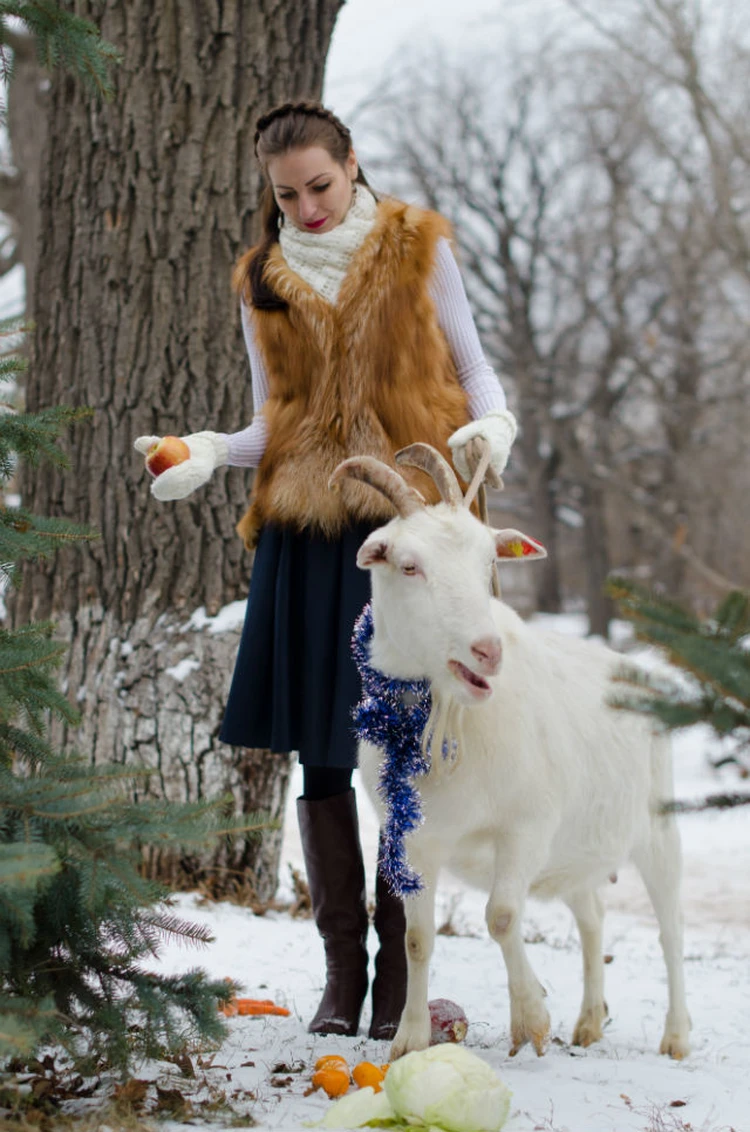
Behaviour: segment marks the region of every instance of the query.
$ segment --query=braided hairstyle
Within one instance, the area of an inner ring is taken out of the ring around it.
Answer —
[[[333,112],[315,100],[301,100],[296,102],[287,102],[276,106],[257,119],[254,141],[255,152],[264,168],[271,156],[276,156],[294,148],[300,148],[321,143],[323,137],[331,143],[325,146],[336,160],[345,161],[352,147],[351,132]]]
[[[335,114],[313,99],[279,104],[257,119],[254,140],[255,154],[267,178],[261,199],[262,234],[260,242],[239,260],[233,276],[234,287],[240,293],[247,305],[266,310],[284,310],[288,304],[276,294],[263,279],[264,268],[272,247],[277,243],[281,213],[267,177],[267,166],[270,159],[293,150],[319,146],[327,151],[333,160],[344,166],[352,148],[351,133]],[[367,181],[360,167],[356,181],[367,186]]]

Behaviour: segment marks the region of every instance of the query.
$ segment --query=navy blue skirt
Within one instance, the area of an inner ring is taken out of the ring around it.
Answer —
[[[374,526],[364,523],[351,526],[338,539],[328,539],[319,534],[269,524],[262,529],[254,559],[245,621],[220,737],[222,741],[235,746],[270,749],[275,752],[298,751],[300,762],[312,766],[348,768],[356,767],[356,742],[352,729],[351,713],[360,698],[361,682],[351,654],[351,637],[355,621],[370,597],[370,575],[356,566],[356,552]]]

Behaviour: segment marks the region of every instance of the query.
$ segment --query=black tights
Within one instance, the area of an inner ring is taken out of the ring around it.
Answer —
[[[303,796],[306,801],[321,801],[334,796],[346,793],[351,789],[352,769],[348,768],[312,766],[303,765]]]

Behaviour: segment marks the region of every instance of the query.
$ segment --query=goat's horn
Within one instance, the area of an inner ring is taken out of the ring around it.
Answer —
[[[419,491],[409,485],[397,471],[374,457],[364,455],[348,458],[339,464],[329,479],[329,487],[333,487],[343,478],[348,476],[368,484],[382,493],[394,506],[400,516],[405,518],[426,506],[424,498]]]
[[[463,501],[463,494],[456,476],[449,463],[436,448],[428,444],[419,442],[411,445],[398,451],[395,456],[397,463],[417,467],[431,476],[439,490],[441,496],[443,500],[453,506],[460,506]]]

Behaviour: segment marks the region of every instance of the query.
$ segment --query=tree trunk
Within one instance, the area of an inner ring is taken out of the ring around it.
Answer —
[[[599,635],[608,640],[609,625],[614,615],[614,604],[604,591],[610,571],[609,546],[606,525],[605,493],[602,485],[591,477],[580,481],[582,488],[581,508],[584,520],[584,538],[587,602],[589,621],[589,633]]]
[[[8,87],[7,127],[10,140],[15,176],[0,178],[0,209],[11,218],[16,247],[11,262],[23,264],[27,296],[31,296],[36,275],[39,239],[40,217],[39,203],[40,183],[46,140],[49,93],[49,80],[39,63],[35,40],[29,35],[11,34],[8,39],[13,52],[13,71]]]
[[[62,402],[93,407],[93,424],[76,427],[67,445],[71,466],[64,474],[26,469],[22,483],[24,502],[36,511],[94,525],[102,537],[87,550],[61,551],[54,565],[30,570],[16,602],[16,621],[54,616],[71,645],[64,673],[69,693],[82,705],[83,722],[75,734],[52,736],[74,744],[93,761],[143,762],[155,770],[142,790],[187,800],[229,789],[238,809],[283,815],[290,756],[264,761],[254,752],[231,750],[217,739],[240,630],[207,619],[245,594],[251,565],[234,530],[246,503],[249,476],[237,469],[220,470],[210,485],[185,501],[161,505],[152,499],[133,441],[139,434],[238,430],[252,419],[249,371],[240,332],[238,303],[230,288],[231,266],[251,240],[261,180],[253,155],[254,120],[261,110],[287,97],[318,96],[334,21],[343,0],[252,2],[79,0],[75,11],[94,21],[123,54],[112,102],[103,105],[64,75],[53,82],[41,199],[40,257],[32,308],[36,330],[27,401],[30,409]],[[254,894],[266,899],[275,885],[280,835],[264,838],[260,858],[254,845],[225,845],[199,862],[149,862],[162,876],[231,874],[255,863]]]
[[[558,547],[558,525],[556,515],[556,496],[554,484],[559,464],[559,453],[555,449],[546,457],[540,456],[541,442],[541,432],[536,409],[527,402],[522,410],[524,426],[521,441],[528,484],[528,491],[533,518],[529,532],[547,548],[548,557],[534,572],[536,603],[536,611],[548,613],[559,613],[561,608],[561,589]]]

